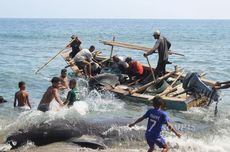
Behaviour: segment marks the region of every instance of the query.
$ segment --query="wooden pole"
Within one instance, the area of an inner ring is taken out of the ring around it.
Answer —
[[[130,91],[131,94],[136,93],[143,91],[149,87],[150,86],[156,84],[156,83],[168,78],[169,77],[177,72],[175,71],[171,71],[173,72],[170,72],[161,77],[160,77],[155,81],[157,82],[153,81],[152,81],[146,84],[141,87],[137,88],[136,90]]]
[[[72,40],[62,49],[54,56],[50,59],[49,59],[47,63],[46,63],[38,69],[35,73],[36,74],[46,66],[60,54],[72,43],[75,39]]]
[[[112,44],[110,56],[110,61],[111,61],[113,54],[113,50],[114,46]],[[115,40],[115,36],[113,36],[113,43]]]
[[[148,57],[146,56],[147,61],[150,69],[151,71],[152,76],[155,83],[156,83],[156,78],[154,72],[152,68]]]
[[[136,45],[127,43],[111,41],[104,41],[100,40],[99,42],[105,44],[103,45],[107,45],[121,47],[125,48],[138,50],[146,52],[150,50],[151,48],[143,46]],[[169,52],[170,56],[172,54],[182,56],[186,56],[183,54],[174,52],[170,50]],[[154,52],[157,53],[157,52],[158,51]]]

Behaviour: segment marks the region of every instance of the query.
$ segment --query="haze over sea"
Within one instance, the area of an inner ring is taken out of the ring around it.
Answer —
[[[38,74],[34,74],[38,67],[44,64],[49,58],[53,56],[69,42],[71,34],[77,34],[82,41],[82,47],[87,48],[91,45],[95,45],[96,49],[101,51],[108,56],[110,52],[111,48],[99,43],[99,40],[111,40],[114,35],[117,41],[132,43],[152,47],[155,42],[152,36],[153,31],[159,29],[163,35],[167,37],[172,43],[172,50],[186,55],[185,57],[175,56],[170,56],[170,60],[173,64],[183,68],[187,71],[203,72],[207,73],[207,78],[219,81],[225,81],[230,79],[230,56],[229,52],[230,48],[230,20],[140,20],[118,19],[0,19],[0,95],[10,102],[0,105],[0,143],[3,143],[8,134],[21,127],[25,128],[31,125],[47,120],[63,117],[67,119],[71,117],[80,117],[95,121],[100,120],[126,118],[132,120],[145,113],[148,108],[146,105],[127,102],[117,98],[110,94],[105,97],[94,91],[88,94],[87,90],[84,86],[83,81],[80,82],[84,96],[83,100],[72,108],[58,113],[52,112],[44,114],[35,110],[44,92],[50,84],[49,80],[54,76],[58,76],[61,70],[66,65],[64,60],[59,56]],[[182,129],[182,138],[178,139],[171,133],[165,132],[166,139],[172,148],[172,151],[201,152],[230,152],[230,109],[230,95],[229,90],[222,90],[222,99],[219,104],[219,113],[217,117],[214,117],[214,105],[209,108],[193,108],[185,112],[171,111],[167,111],[175,125],[179,128],[186,126],[194,129]],[[33,110],[24,112],[13,108],[13,102],[14,94],[17,90],[17,83],[22,80],[25,81],[29,92]],[[120,149],[128,146],[132,150],[148,149],[143,139],[145,134],[136,137],[140,140],[137,145],[132,139],[117,141],[112,149]],[[124,49],[115,47],[113,53],[123,56],[130,56],[146,64],[143,52]],[[151,62],[153,66],[157,63],[157,54],[151,56]],[[166,68],[173,69],[172,64]],[[124,126],[123,131],[129,129]],[[71,74],[70,69],[67,71]],[[143,127],[135,129],[142,129]]]

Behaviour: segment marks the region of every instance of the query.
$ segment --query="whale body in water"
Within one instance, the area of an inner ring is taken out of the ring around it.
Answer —
[[[113,138],[114,134],[113,133],[109,135],[104,133],[111,129],[111,125],[127,126],[127,121],[121,121],[117,122],[113,121],[95,122],[91,122],[84,120],[71,121],[64,119],[58,119],[49,122],[45,122],[35,126],[32,126],[26,129],[21,129],[7,137],[6,142],[6,144],[9,144],[12,148],[10,149],[14,149],[24,145],[29,141],[33,142],[35,145],[40,146],[45,145],[56,142],[63,141],[70,142],[84,147],[96,149],[104,149],[107,147],[104,142],[104,139]]]

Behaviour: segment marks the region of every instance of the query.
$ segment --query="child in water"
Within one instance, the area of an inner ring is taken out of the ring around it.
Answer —
[[[15,93],[14,103],[14,107],[16,107],[16,103],[18,100],[18,107],[28,109],[32,108],[31,107],[29,100],[29,94],[26,90],[26,86],[25,82],[21,81],[20,83],[19,81],[18,88],[19,86],[19,91]]]
[[[142,121],[147,118],[148,118],[148,122],[147,129],[145,134],[146,140],[149,146],[148,152],[152,152],[154,150],[155,144],[160,148],[163,148],[162,152],[166,152],[168,151],[168,147],[164,139],[161,135],[160,133],[161,133],[163,125],[166,124],[169,129],[170,130],[174,132],[176,136],[181,137],[181,134],[176,131],[169,122],[167,117],[166,113],[161,110],[160,109],[163,103],[163,101],[161,97],[155,97],[153,100],[153,108],[147,111],[143,116],[138,119],[133,123],[129,124],[129,127],[133,127],[136,124]]]
[[[66,105],[67,104],[68,106],[72,106],[73,105],[75,101],[79,101],[80,100],[79,95],[80,92],[78,88],[76,87],[77,83],[75,79],[71,79],[69,83],[69,88],[71,89],[68,93],[66,101],[64,104]]]

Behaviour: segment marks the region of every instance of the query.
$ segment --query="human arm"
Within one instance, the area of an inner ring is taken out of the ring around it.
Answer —
[[[172,131],[179,139],[181,136],[181,134],[176,131],[172,125],[168,122],[166,124],[169,130]]]
[[[216,82],[215,86],[212,88],[216,90],[221,89],[225,89],[230,88],[230,81],[227,81],[223,82]],[[224,85],[223,86],[223,84],[224,84]],[[221,87],[221,85],[222,85],[222,86]]]
[[[14,107],[16,107],[16,103],[17,99],[16,93],[15,92],[14,103]]]
[[[134,122],[130,124],[129,125],[130,128],[134,126],[138,123],[142,122],[145,118],[144,116],[143,116],[139,118]]]
[[[27,103],[30,108],[32,108],[30,103],[29,100],[29,94],[27,92],[26,97]]]
[[[166,38],[166,42],[167,44],[169,50],[171,46],[171,44]]]
[[[148,57],[146,56],[153,54],[158,48],[160,44],[160,43],[159,39],[155,44],[153,48],[148,51],[149,52],[144,53],[144,57]]]
[[[64,106],[62,101],[58,92],[58,89],[54,89],[53,92],[54,90],[54,97],[57,102],[58,102],[60,106]]]
[[[228,84],[226,84],[222,86],[218,85],[219,86],[215,86],[212,88],[216,90],[221,89],[225,89],[230,88],[230,83]]]
[[[227,81],[223,82],[217,82],[217,85],[228,84],[230,84],[230,81]]]
[[[68,105],[70,99],[71,93],[70,91],[69,91],[65,102],[62,104],[67,105]]]

